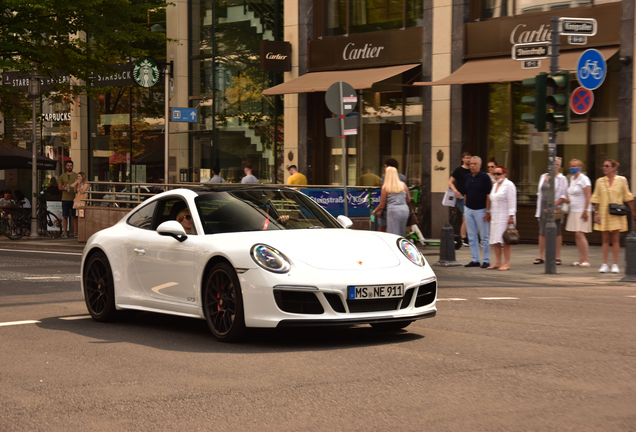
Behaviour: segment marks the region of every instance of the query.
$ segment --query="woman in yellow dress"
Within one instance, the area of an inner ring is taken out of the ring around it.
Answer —
[[[611,273],[621,273],[617,265],[620,245],[619,237],[620,233],[628,230],[627,216],[610,215],[609,210],[609,204],[621,204],[628,203],[631,209],[632,216],[636,216],[634,205],[634,198],[631,192],[626,178],[622,176],[616,175],[616,171],[620,164],[612,159],[607,159],[603,161],[602,169],[605,176],[596,180],[594,191],[591,201],[594,207],[594,229],[602,232],[602,249],[603,263],[599,271],[601,273],[608,273],[610,269],[607,263],[609,255],[609,249],[610,241],[612,245],[613,264],[611,268]]]

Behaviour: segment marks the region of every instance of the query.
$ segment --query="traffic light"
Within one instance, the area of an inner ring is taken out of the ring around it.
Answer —
[[[558,71],[555,75],[548,78],[548,85],[553,89],[552,94],[547,97],[547,102],[549,106],[546,120],[555,125],[556,130],[561,131],[568,131],[570,122],[570,110],[569,106],[570,92],[570,71]]]
[[[522,82],[522,86],[526,88],[533,89],[534,93],[531,95],[522,97],[521,104],[530,106],[534,108],[534,112],[530,113],[524,113],[520,116],[522,121],[533,125],[537,131],[546,131],[547,84],[548,77],[546,73],[541,73],[533,78],[524,79]]]

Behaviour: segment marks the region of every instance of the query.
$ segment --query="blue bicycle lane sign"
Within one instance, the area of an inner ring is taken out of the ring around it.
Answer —
[[[607,66],[603,56],[597,49],[588,49],[581,54],[577,62],[576,75],[578,80],[582,87],[590,90],[594,90],[601,86],[607,73]]]

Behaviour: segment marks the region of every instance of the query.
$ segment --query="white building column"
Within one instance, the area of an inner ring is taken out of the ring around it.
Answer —
[[[285,167],[289,165],[298,165],[298,144],[299,140],[298,131],[298,124],[299,106],[297,94],[288,94],[283,95],[284,103],[284,142],[283,159],[284,181],[287,181],[289,174]],[[293,0],[284,2],[284,41],[291,43],[292,48],[291,71],[283,73],[285,82],[295,79],[299,76],[299,32],[298,1]],[[292,154],[292,159],[287,158],[289,154]]]

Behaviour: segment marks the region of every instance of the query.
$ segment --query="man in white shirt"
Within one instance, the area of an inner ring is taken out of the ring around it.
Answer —
[[[259,182],[257,178],[252,174],[253,169],[251,165],[252,164],[246,163],[244,166],[244,172],[246,175],[242,179],[241,183],[244,184],[258,184]]]

